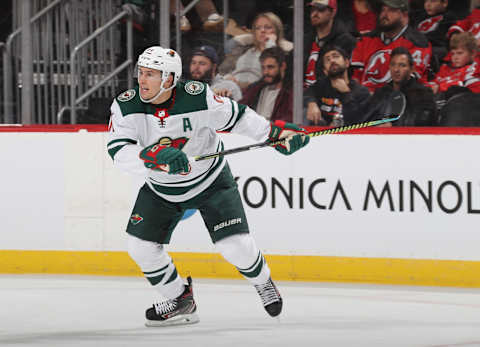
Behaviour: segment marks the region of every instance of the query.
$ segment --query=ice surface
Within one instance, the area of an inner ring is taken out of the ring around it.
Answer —
[[[161,328],[144,328],[144,312],[155,297],[155,293],[144,278],[36,275],[0,275],[0,346],[149,346],[176,347],[293,346],[358,347],[362,346],[403,347],[419,346],[424,347],[465,347],[480,346],[480,290],[421,287],[279,282],[278,286],[284,299],[284,310],[279,320],[270,318],[263,309],[254,288],[245,281],[229,281],[194,279],[194,291],[201,322],[195,325]]]

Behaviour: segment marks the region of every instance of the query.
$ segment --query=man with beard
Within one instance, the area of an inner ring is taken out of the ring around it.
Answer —
[[[323,71],[326,76],[318,79],[316,83],[305,92],[305,102],[307,106],[306,118],[312,125],[329,125],[334,126],[349,125],[357,122],[362,113],[360,111],[370,95],[368,89],[349,78],[348,69],[350,65],[347,53],[341,48],[336,46],[327,46],[322,49],[319,60],[322,65]]]
[[[247,105],[253,109],[259,114],[270,120],[280,120],[292,122],[293,116],[293,95],[292,84],[290,80],[285,78],[287,67],[286,59],[284,51],[278,47],[272,47],[264,50],[261,55],[260,59],[262,70],[262,79],[254,83],[247,88],[240,103]]]
[[[226,79],[221,75],[217,73],[218,60],[218,56],[214,48],[208,45],[204,45],[194,49],[190,63],[190,74],[192,79],[204,82],[209,84],[214,93],[217,95],[231,98],[236,101],[240,100],[242,97],[242,93],[238,85],[232,81]]]
[[[415,69],[417,75],[424,84],[427,80],[427,74],[429,69],[432,52],[431,45],[425,36],[413,28],[409,26],[409,18],[408,14],[409,4],[409,0],[382,0],[382,6],[378,16],[376,29],[362,38],[358,43],[352,54],[352,67],[356,68],[352,77],[368,88],[372,92],[381,87],[390,81],[391,77],[389,69],[390,55],[393,49],[401,46],[406,47],[413,57]]]
[[[404,47],[397,47],[392,51],[389,66],[391,77],[391,82],[376,90],[374,94],[370,99],[366,108],[367,112],[364,112],[366,118],[361,120],[361,122],[372,119],[377,119],[382,116],[390,113],[389,108],[391,98],[394,91],[401,91],[405,96],[407,104],[404,112],[401,118],[396,122],[386,124],[396,126],[433,126],[437,125],[437,115],[433,92],[427,87],[419,82],[414,73],[414,59],[408,50]]]
[[[304,88],[308,88],[314,84],[316,80],[324,75],[319,59],[319,52],[323,46],[331,45],[335,45],[342,48],[350,56],[356,44],[356,39],[348,32],[348,28],[336,17],[337,9],[337,0],[314,0],[307,5],[310,7],[310,23],[313,29],[305,34],[304,55]]]

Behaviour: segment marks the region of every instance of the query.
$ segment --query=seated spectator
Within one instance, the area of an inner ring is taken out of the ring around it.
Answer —
[[[416,26],[417,30],[425,35],[431,44],[433,54],[436,60],[437,64],[445,57],[448,51],[448,41],[445,39],[450,26],[455,23],[456,18],[455,15],[447,10],[449,4],[449,0],[425,0],[424,5],[424,10],[422,13]]]
[[[199,0],[195,6],[195,9],[202,23],[203,30],[208,31],[215,32],[219,32],[223,31],[224,21],[223,16],[219,15],[215,5],[212,0]],[[180,19],[180,28],[182,32],[187,32],[191,30],[192,26],[187,16],[183,15]],[[176,0],[170,0],[170,12],[171,14],[175,13],[176,7]],[[185,10],[181,1],[180,6],[181,11]]]
[[[407,103],[405,111],[401,118],[392,124],[395,126],[433,126],[437,124],[437,119],[436,106],[433,94],[431,90],[418,81],[414,73],[415,64],[412,56],[408,49],[404,47],[397,47],[392,51],[389,66],[391,77],[391,82],[376,90],[372,97],[369,99],[366,113],[368,119],[377,119],[389,114],[389,109],[390,97],[393,91],[400,91],[405,95]]]
[[[367,34],[375,29],[377,19],[377,15],[373,6],[373,0],[338,0],[338,9],[337,16],[342,19],[342,20],[348,28],[349,32],[356,37]]]
[[[304,97],[307,108],[306,116],[310,124],[317,125],[341,126],[357,123],[360,116],[359,111],[368,99],[370,95],[368,89],[349,78],[348,71],[350,64],[347,53],[341,48],[336,46],[325,46],[322,50],[319,59],[322,65],[325,76],[318,79],[315,84],[306,90]]]
[[[242,93],[237,84],[232,81],[225,79],[222,75],[217,74],[218,58],[217,53],[213,47],[206,45],[194,48],[192,55],[189,68],[191,77],[192,79],[202,81],[209,84],[214,93],[221,96],[229,97],[237,101],[242,98]]]
[[[467,88],[476,93],[480,93],[480,58],[477,49],[476,41],[472,34],[468,32],[464,32],[453,36],[450,41],[450,62],[446,64],[442,65],[434,80],[429,83],[435,94],[447,92],[451,87],[460,87]],[[453,88],[458,92],[462,91],[462,88]]]
[[[265,49],[277,46],[286,52],[292,51],[293,47],[292,43],[284,39],[283,26],[282,22],[278,16],[271,12],[267,12],[256,15],[252,26],[253,34],[245,34],[234,38],[238,45],[225,59],[220,68],[220,72],[235,82],[243,89],[262,78],[262,69],[259,58],[261,54]]]
[[[264,49],[260,57],[263,78],[261,80],[251,85],[245,90],[243,99],[239,103],[247,105],[253,109],[259,114],[270,120],[283,120],[291,123],[293,119],[293,97],[292,82],[285,79],[287,66],[285,54],[281,48],[277,47]]]
[[[429,68],[432,51],[431,46],[427,38],[416,30],[409,26],[409,18],[408,14],[409,6],[408,0],[381,0],[382,4],[381,11],[378,16],[377,27],[374,31],[361,38],[352,54],[352,65],[354,69],[353,78],[368,88],[372,92],[386,84],[391,78],[389,67],[391,50],[401,46],[406,47],[413,57],[415,65],[415,71],[424,83],[427,79],[427,71]]]
[[[350,55],[356,43],[356,39],[349,33],[347,28],[340,20],[336,19],[337,7],[337,0],[314,0],[309,4],[310,10],[310,18],[311,30],[305,35],[304,54],[304,87],[307,88],[315,83],[318,78],[324,75],[321,65],[318,58],[321,47],[329,45],[335,45],[341,48]]]
[[[439,125],[442,126],[467,127],[480,127],[480,112],[477,111],[480,109],[480,95],[470,92],[468,93],[456,94],[455,97],[450,98],[446,105],[441,109]]]
[[[457,33],[466,32],[470,32],[474,36],[477,41],[477,46],[480,47],[480,0],[476,0],[476,8],[474,8],[470,15],[468,15],[465,19],[458,21],[453,25],[452,25],[448,31],[448,37],[451,38],[453,34]]]

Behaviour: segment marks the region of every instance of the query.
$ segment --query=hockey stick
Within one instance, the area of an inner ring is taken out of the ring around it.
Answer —
[[[406,99],[402,92],[393,92],[391,98],[388,111],[390,111],[389,116],[382,119],[355,124],[347,126],[341,126],[327,129],[313,132],[306,134],[310,137],[339,133],[357,129],[375,126],[396,121],[403,115],[406,107]],[[273,146],[284,143],[285,139],[272,142],[268,141],[259,143],[243,146],[222,151],[208,154],[191,157],[190,159],[196,161],[205,160],[236,153],[252,150],[269,146]]]
[[[331,134],[339,133],[362,128],[374,126],[398,120],[401,116],[395,116],[378,120],[355,124],[347,126],[341,126],[318,131],[312,132],[305,135],[312,137]],[[242,152],[265,147],[270,146],[275,146],[284,143],[285,139],[272,142],[268,141],[234,148],[218,152],[202,155],[192,157],[193,161],[198,161],[210,159],[226,155]]]

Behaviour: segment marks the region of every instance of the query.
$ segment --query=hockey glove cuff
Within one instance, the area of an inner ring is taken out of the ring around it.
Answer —
[[[292,123],[276,120],[278,121],[271,122],[271,129],[268,140],[271,142],[276,142],[274,141],[285,139],[284,143],[275,146],[276,150],[285,155],[289,155],[295,152],[309,143],[310,138],[305,130]]]
[[[141,151],[139,156],[144,162],[145,167],[158,171],[164,171],[170,174],[175,174],[186,173],[190,171],[189,162],[185,153],[177,148],[164,146],[158,144],[154,144],[146,147]]]

